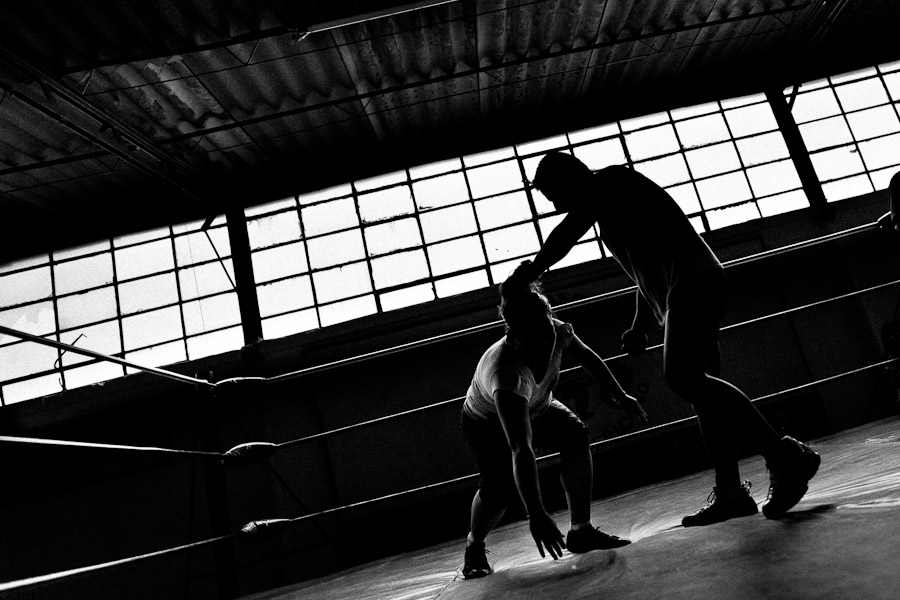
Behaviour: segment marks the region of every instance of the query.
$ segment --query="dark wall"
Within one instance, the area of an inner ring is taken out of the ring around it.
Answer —
[[[186,545],[194,547],[38,585],[9,596],[16,598],[217,598],[250,593],[333,572],[368,560],[466,536],[475,469],[457,426],[461,401],[480,353],[503,333],[496,327],[432,344],[271,383],[232,397],[214,398],[188,384],[143,374],[8,407],[0,415],[0,434],[169,448],[222,451],[250,441],[281,443],[437,403],[437,407],[282,448],[267,461],[246,467],[222,466],[218,460],[184,455],[40,446],[0,445],[3,489],[0,500],[0,579],[7,581],[93,565]],[[882,360],[881,326],[895,316],[900,286],[722,331],[723,376],[756,398]],[[596,444],[597,498],[709,467],[695,425],[656,427],[693,415],[688,406],[670,393],[662,380],[660,351],[609,363],[625,386],[644,401],[653,430],[622,443],[615,436],[640,430],[638,424],[598,401],[598,387],[578,372],[564,378],[557,395],[582,415]],[[308,367],[496,320],[496,290],[486,290],[281,340],[268,341],[239,352],[169,367],[187,375],[206,374],[214,381],[237,376],[274,377]],[[872,228],[852,236],[727,269],[732,296],[726,326],[899,278],[898,238]],[[898,402],[891,372],[879,369],[759,403],[779,430],[808,440],[894,413]],[[821,224],[805,213],[793,213],[712,233],[708,239],[723,262],[874,221],[888,209],[887,196],[877,193],[836,204],[836,219]],[[618,337],[630,322],[634,298],[629,294],[559,313],[604,357],[618,354]],[[631,285],[615,264],[605,261],[550,273],[544,283],[555,305]],[[324,511],[328,513],[292,522],[279,536],[230,537],[245,524],[259,519],[296,518]],[[550,460],[542,471],[547,502],[554,511],[565,507]],[[230,536],[220,543],[204,543],[220,535]],[[521,511],[512,510],[507,519],[521,518]]]

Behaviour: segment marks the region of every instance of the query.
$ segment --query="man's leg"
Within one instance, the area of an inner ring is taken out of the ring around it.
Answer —
[[[709,373],[711,364],[717,372],[719,323],[725,307],[724,279],[716,273],[701,280],[685,282],[671,294],[664,339],[664,364],[666,380],[673,392],[691,404],[696,412],[707,451],[715,470],[715,488],[709,506],[682,521],[686,526],[708,524],[734,517],[756,514],[756,506],[742,485],[738,468],[737,437],[739,432],[745,434],[765,456],[778,451],[779,437],[745,394],[735,386]]]

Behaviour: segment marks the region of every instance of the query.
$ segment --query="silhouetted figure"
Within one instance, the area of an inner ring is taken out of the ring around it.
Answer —
[[[537,285],[529,283],[521,286],[501,285],[501,313],[507,328],[505,336],[488,348],[479,361],[462,410],[461,421],[463,431],[481,474],[480,486],[473,499],[471,510],[471,525],[462,573],[467,579],[485,576],[492,572],[485,554],[485,538],[502,517],[510,501],[518,494],[526,508],[531,532],[541,556],[547,552],[555,559],[561,556],[562,547],[576,553],[622,546],[631,542],[595,529],[591,522],[591,504],[593,468],[587,427],[571,410],[553,398],[552,391],[558,381],[562,354],[571,355],[610,395],[603,400],[645,421],[647,417],[637,400],[623,390],[600,357],[575,335],[572,326],[553,317],[549,303]],[[534,447],[560,452],[560,476],[569,508],[571,527],[565,540],[542,504]]]
[[[646,348],[648,330],[655,320],[664,330],[664,375],[671,390],[694,407],[715,473],[715,486],[704,508],[683,518],[683,526],[706,525],[759,512],[749,492],[750,482],[741,482],[735,438],[739,432],[747,437],[765,458],[770,475],[770,485],[763,512],[768,518],[780,518],[802,498],[820,463],[820,457],[806,445],[790,437],[780,437],[741,390],[718,377],[719,352],[717,336],[727,303],[726,277],[722,265],[668,193],[642,174],[623,166],[611,166],[594,173],[572,155],[556,152],[547,154],[538,165],[534,184],[565,216],[549,236],[532,263],[524,262],[507,281],[505,285],[521,285],[533,280],[566,255],[595,222],[599,226],[602,240],[638,288],[633,326],[622,335],[623,349],[633,354]]]

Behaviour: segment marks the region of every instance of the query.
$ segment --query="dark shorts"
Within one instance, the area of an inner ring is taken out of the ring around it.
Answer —
[[[462,412],[461,423],[464,437],[472,453],[481,474],[480,488],[482,502],[494,505],[505,505],[518,495],[513,476],[511,451],[498,417],[494,415],[488,420],[475,419]],[[565,453],[586,451],[589,441],[589,432],[587,427],[573,412],[555,399],[542,414],[531,421],[533,447],[544,451]]]

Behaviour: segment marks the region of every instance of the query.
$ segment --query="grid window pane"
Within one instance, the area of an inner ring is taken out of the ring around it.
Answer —
[[[59,321],[59,327],[63,330],[117,317],[117,308],[114,288],[110,286],[89,292],[65,297],[59,299],[57,305]]]
[[[484,241],[489,261],[496,262],[537,252],[541,248],[533,222],[524,224],[484,233]]]
[[[352,191],[352,187],[349,182],[321,190],[311,192],[298,197],[298,201],[301,206],[317,203],[323,200],[334,199],[351,195]]]
[[[355,182],[357,190],[363,191],[395,185],[407,181],[407,176],[405,171],[397,171],[380,175]]]
[[[490,284],[487,274],[484,270],[477,271],[437,280],[435,282],[435,287],[438,297],[443,298],[486,287]]]
[[[0,347],[0,362],[3,366],[3,379],[12,379],[46,371],[52,370],[59,356],[57,349],[33,342],[22,342],[20,343]],[[55,339],[51,335],[50,339]]]
[[[242,327],[234,327],[193,337],[187,339],[188,355],[192,361],[193,360],[226,352],[241,349],[244,344]]]
[[[876,190],[883,190],[888,188],[891,179],[898,171],[898,167],[900,167],[900,157],[895,157],[899,164],[886,169],[874,171],[869,173],[873,184]]]
[[[793,191],[760,199],[757,203],[762,216],[766,217],[793,211],[802,209],[808,207],[809,203],[805,193],[801,190],[795,190]]]
[[[414,208],[412,193],[408,184],[359,196],[359,212],[363,223],[371,223],[402,215],[413,214]]]
[[[532,215],[527,196],[523,190],[513,193],[476,201],[475,208],[479,225],[484,230],[490,229],[530,219]]]
[[[735,146],[731,142],[727,142],[684,152],[692,175],[696,178],[706,177],[740,169],[741,165]]]
[[[809,155],[820,181],[825,181],[863,172],[864,168],[860,155],[851,145]]]
[[[370,256],[376,256],[394,251],[418,246],[422,244],[422,236],[417,221],[413,218],[407,218],[364,228],[364,232],[367,250]]]
[[[406,288],[381,295],[380,299],[382,310],[388,311],[428,302],[435,299],[435,293],[430,283]]]
[[[739,172],[719,176],[697,182],[697,188],[703,208],[707,210],[740,202],[751,199],[752,195],[744,173]]]
[[[887,94],[879,79],[875,78],[854,82],[836,87],[836,92],[842,108],[847,112],[853,111],[885,103],[889,101]]]
[[[859,143],[859,149],[863,159],[868,169],[873,170],[897,164],[900,159],[900,135],[897,134],[863,142]]]
[[[723,115],[717,113],[676,123],[675,125],[681,145],[685,148],[708,145],[712,143],[721,142],[730,139],[730,134]]]
[[[34,378],[12,384],[3,386],[3,395],[4,403],[8,405],[30,399],[53,394],[62,391],[58,375],[54,374]]]
[[[72,248],[56,250],[52,253],[54,260],[58,262],[91,254],[101,253],[107,251],[111,248],[111,243],[109,239],[97,242]]]
[[[67,389],[73,389],[109,380],[123,376],[124,370],[122,366],[117,364],[106,362],[100,362],[73,369],[67,370],[63,373],[65,384]]]
[[[359,226],[359,218],[353,198],[345,198],[304,207],[300,211],[306,237],[311,237]]]
[[[524,155],[555,150],[565,147],[568,143],[566,134],[520,144],[516,147],[520,155]]]
[[[646,115],[625,120],[620,122],[620,124],[622,131],[632,131],[644,128],[648,128],[654,125],[659,125],[668,122],[669,118],[667,112],[661,112],[648,115]]]
[[[184,235],[174,238],[177,264],[183,266],[217,260],[231,255],[230,239],[226,228],[216,228],[203,232]]]
[[[739,205],[707,212],[707,219],[712,230],[718,229],[756,219],[760,217],[759,211],[754,203],[747,203]]]
[[[192,335],[223,328],[240,323],[240,312],[236,293],[229,293],[206,298],[200,300],[184,303],[183,308],[184,327],[187,334]]]
[[[302,236],[298,214],[294,211],[290,211],[247,221],[247,230],[251,249],[259,249],[289,242],[300,240]]]
[[[120,327],[118,321],[110,321],[99,324],[64,332],[59,336],[60,342],[109,355],[115,355],[121,351]],[[66,367],[85,362],[92,359],[84,355],[79,354],[73,351],[62,352],[62,365]]]
[[[320,308],[320,315],[322,326],[326,326],[348,321],[377,313],[377,307],[373,296],[369,295],[362,297],[327,305]]]
[[[308,247],[310,264],[313,269],[320,269],[365,258],[365,251],[361,231],[357,229],[308,240]]]
[[[301,311],[262,320],[262,329],[263,337],[268,340],[275,339],[315,329],[319,327],[317,312],[315,309]]]
[[[472,167],[486,164],[490,162],[494,162],[513,157],[514,155],[514,150],[512,147],[508,147],[465,156],[463,158],[463,162],[466,167]]]
[[[685,214],[692,214],[700,211],[701,207],[699,201],[696,190],[693,183],[688,183],[672,187],[666,189]]]
[[[288,209],[293,208],[297,205],[293,197],[281,200],[262,204],[257,206],[249,207],[244,210],[244,214],[248,219],[269,213],[279,212]]]
[[[839,115],[841,111],[836,98],[832,89],[825,88],[810,92],[798,94],[794,102],[792,109],[792,114],[796,122],[800,124],[819,119],[832,116]]]
[[[432,243],[476,232],[478,230],[473,205],[467,204],[421,214],[420,218],[422,229],[426,243]]]
[[[255,252],[251,255],[254,277],[257,284],[262,283],[289,276],[307,272],[308,268],[305,246],[302,241],[296,243]]]
[[[756,197],[766,196],[797,189],[802,186],[795,167],[791,161],[786,160],[747,169],[747,175],[753,192]]]
[[[893,101],[897,101],[900,100],[900,72],[884,75],[883,80],[888,90],[890,96]]]
[[[416,179],[429,177],[453,171],[460,170],[462,166],[461,158],[454,158],[448,160],[412,167],[409,170],[411,178]]]
[[[523,188],[523,178],[517,161],[512,160],[471,169],[468,172],[468,179],[473,198],[481,198]]]
[[[719,110],[719,106],[718,102],[711,102],[703,104],[671,110],[670,114],[673,120],[684,120],[699,116],[716,112]]]
[[[569,139],[572,144],[578,144],[584,142],[605,138],[617,135],[619,132],[618,124],[614,122],[591,128],[580,130],[575,132],[569,133]]]
[[[771,108],[767,103],[762,103],[726,111],[725,116],[732,135],[736,137],[741,137],[776,130],[778,127]]]
[[[115,247],[120,248],[132,245],[168,237],[170,234],[169,226],[125,235],[114,238],[113,242]]]
[[[429,179],[423,180],[413,183],[413,191],[417,206],[422,210],[454,204],[467,200],[469,196],[465,175],[460,171]]]
[[[658,159],[635,164],[635,170],[641,173],[662,187],[666,187],[691,180],[690,179],[690,174],[685,161],[684,154],[677,154]]]
[[[391,287],[418,280],[428,278],[429,272],[424,250],[415,250],[390,255],[372,260],[372,273],[376,289]]]
[[[170,307],[122,319],[123,336],[126,350],[132,350],[143,347],[179,339],[183,336],[183,332],[181,320],[181,312],[179,307]]]
[[[678,151],[680,147],[673,127],[670,123],[660,126],[626,134],[625,139],[628,150],[633,160],[637,161]]]
[[[110,284],[113,282],[113,272],[111,255],[107,253],[69,261],[53,265],[53,276],[55,284],[55,293],[60,295]]]
[[[125,355],[125,359],[133,363],[144,366],[159,367],[173,364],[187,360],[185,345],[182,341],[176,341],[128,353]],[[128,374],[138,373],[140,370],[129,367],[125,367]]]
[[[14,271],[23,270],[39,266],[46,266],[49,261],[49,255],[45,254],[17,260],[11,262],[0,264],[0,274],[7,273]]]
[[[221,262],[211,263],[179,270],[178,273],[179,283],[183,301],[189,300],[234,289],[234,276],[233,267],[230,259]]]
[[[625,164],[627,160],[625,154],[620,138],[614,138],[580,146],[573,149],[573,154],[591,169],[596,170],[612,165],[619,164]]]
[[[780,132],[774,132],[741,139],[736,142],[739,154],[745,167],[747,167],[759,164],[789,157],[789,151]]]
[[[283,313],[313,306],[314,302],[311,280],[309,276],[303,276],[258,286],[257,290],[259,310],[262,317]]]
[[[580,243],[574,246],[566,256],[554,265],[551,270],[557,270],[571,265],[582,264],[589,261],[601,259],[602,255],[599,244],[595,241],[589,241]]]
[[[842,115],[830,118],[803,124],[799,126],[800,131],[808,151],[812,152],[826,147],[839,145],[849,143],[853,139],[845,118]]]
[[[485,256],[478,236],[469,237],[436,244],[427,248],[428,256],[434,276],[448,274],[453,272],[483,265],[485,260]]]
[[[153,242],[114,250],[117,279],[121,281],[174,269],[174,256],[171,242],[168,238]]]
[[[329,302],[367,293],[372,291],[372,283],[366,263],[360,262],[313,274],[313,283],[318,302],[322,303]]]
[[[832,202],[872,192],[873,187],[868,176],[864,175],[860,175],[822,184],[823,192],[828,202]]]
[[[894,108],[889,105],[865,110],[853,113],[847,115],[850,127],[856,140],[863,140],[900,131],[900,121]]]
[[[129,314],[179,302],[178,288],[176,284],[176,279],[172,273],[160,275],[126,282],[119,286],[119,300],[122,314]]]
[[[43,336],[54,332],[56,328],[55,313],[52,302],[47,301],[31,304],[0,312],[0,325],[33,335]],[[0,345],[16,342],[21,338],[0,332]]]
[[[3,308],[37,300],[48,298],[52,295],[52,283],[50,267],[43,267],[0,276],[0,308]]]
[[[552,213],[556,211],[555,205],[546,198],[537,188],[532,188],[532,197],[537,214],[542,215]]]

